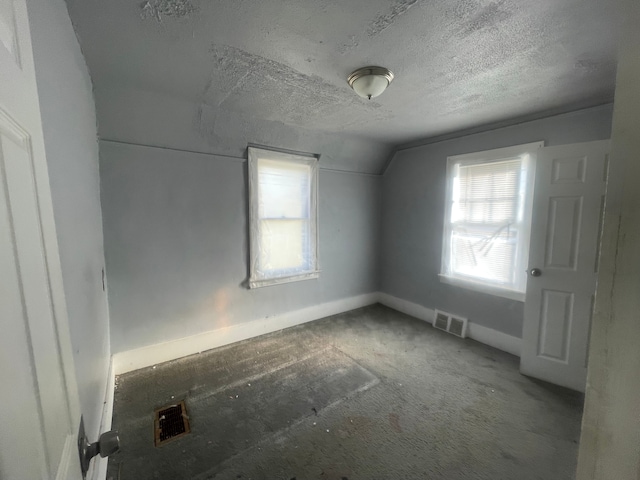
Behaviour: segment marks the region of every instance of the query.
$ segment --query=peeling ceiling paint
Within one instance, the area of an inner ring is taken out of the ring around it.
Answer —
[[[367,33],[370,38],[381,33],[386,29],[393,25],[398,17],[408,12],[410,8],[417,4],[419,0],[401,0],[393,3],[388,12],[377,15],[374,21],[370,25],[367,30]]]
[[[304,73],[285,64],[227,45],[212,45],[210,49],[213,66],[210,77],[203,92],[204,103],[225,110],[250,112],[254,109],[264,112],[262,119],[278,121],[291,125],[298,125],[308,128],[326,128],[329,123],[340,122],[343,128],[349,125],[349,118],[364,115],[374,118],[384,119],[384,114],[375,113],[382,106],[375,101],[363,101],[349,90],[326,81],[319,75]]]
[[[152,18],[159,22],[163,21],[163,17],[185,17],[197,11],[197,9],[190,0],[149,0],[141,3],[141,19]]]
[[[143,91],[188,103],[196,120],[194,128],[204,136],[231,129],[234,118],[242,130],[241,141],[265,137],[265,124],[272,137],[278,124],[288,136],[297,128],[301,144],[288,147],[308,151],[303,144],[310,135],[366,138],[389,147],[493,123],[607,103],[613,100],[616,64],[615,3],[598,0],[356,0],[218,0],[210,3],[199,0],[66,0],[98,94],[107,104],[114,92]],[[384,94],[371,102],[357,97],[345,82],[348,73],[369,63],[389,67],[397,77]],[[205,141],[232,142],[220,134]],[[223,150],[236,151],[240,145],[225,145]]]

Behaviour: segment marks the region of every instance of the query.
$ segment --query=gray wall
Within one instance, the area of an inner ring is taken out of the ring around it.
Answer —
[[[378,290],[378,250],[381,177],[320,170],[319,187],[319,249],[321,272],[319,279],[249,290],[243,285],[247,278],[247,259],[248,243],[246,162],[240,159],[121,144],[105,141],[100,144],[101,158],[100,162],[107,271],[110,284],[110,302],[112,349],[115,353],[262,318],[330,301]]]
[[[610,138],[612,107],[608,105],[556,116],[500,129],[398,151],[383,178],[383,187],[381,288],[384,292],[430,308],[437,308],[468,317],[470,321],[518,337],[522,336],[523,303],[465,289],[440,282],[438,276],[440,272],[446,179],[446,160],[448,156],[543,140],[547,146],[582,142]]]
[[[102,271],[104,264],[103,241],[99,186],[98,149],[95,108],[92,93],[92,84],[63,0],[50,0],[35,3],[29,7],[39,97],[61,263],[80,400],[88,433],[93,439],[98,433],[110,359],[108,310],[106,294],[102,286]]]

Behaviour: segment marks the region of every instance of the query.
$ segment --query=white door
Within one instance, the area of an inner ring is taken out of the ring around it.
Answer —
[[[3,404],[0,410],[0,479],[5,480],[59,479],[72,480],[82,479],[76,442],[80,416],[54,223],[36,85],[26,4],[25,0],[0,0],[0,326],[0,382],[3,394]]]
[[[579,391],[585,390],[588,346],[597,277],[597,263],[601,221],[603,212],[609,141],[587,143],[540,148],[537,158],[536,175],[529,261],[529,274],[524,312],[523,340],[520,370],[524,374]]]

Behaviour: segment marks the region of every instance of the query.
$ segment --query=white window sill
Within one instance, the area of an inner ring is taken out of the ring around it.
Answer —
[[[472,290],[505,298],[522,302],[525,302],[525,293],[496,286],[479,282],[471,281],[471,280],[448,276],[443,274],[439,274],[439,278],[441,282],[467,289]]]
[[[249,289],[264,287],[293,282],[314,279],[319,277],[320,271],[307,272],[296,275],[284,277],[271,278],[263,279],[249,279]]]

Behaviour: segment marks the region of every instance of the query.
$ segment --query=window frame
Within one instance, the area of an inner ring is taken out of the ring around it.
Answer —
[[[524,302],[526,293],[528,259],[534,196],[535,170],[538,149],[544,147],[544,141],[539,141],[520,145],[452,156],[447,157],[445,208],[443,225],[441,265],[439,277],[441,282],[501,297]],[[453,201],[453,182],[456,165],[474,165],[498,162],[520,157],[523,162],[521,168],[525,173],[526,177],[520,185],[524,188],[524,192],[520,189],[518,194],[522,199],[522,216],[517,226],[518,234],[518,240],[516,248],[516,257],[513,268],[516,274],[516,280],[513,284],[503,285],[488,282],[469,276],[457,275],[451,271],[451,239],[454,229],[451,220]]]
[[[317,278],[320,274],[318,248],[319,241],[318,228],[318,182],[319,160],[317,156],[308,154],[287,152],[267,148],[248,146],[248,182],[249,204],[249,276],[248,285],[250,289]],[[260,273],[260,232],[259,199],[259,163],[260,159],[282,162],[307,165],[310,169],[309,184],[310,188],[309,209],[309,252],[310,268],[291,275],[291,274],[278,275],[275,269],[272,276],[265,276]]]

